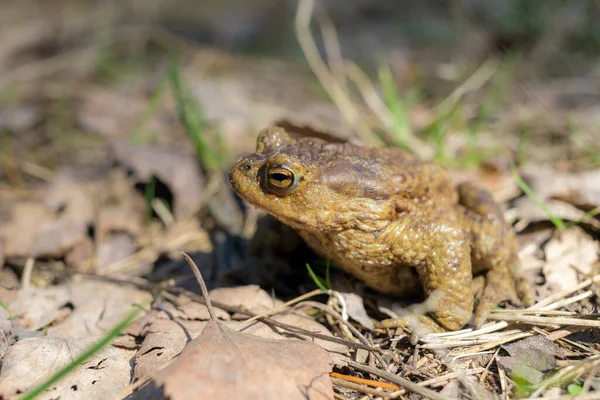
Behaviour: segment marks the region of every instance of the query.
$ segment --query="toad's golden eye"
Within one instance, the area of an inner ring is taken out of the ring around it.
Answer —
[[[294,174],[291,170],[286,167],[280,165],[276,165],[268,168],[267,173],[267,181],[269,186],[277,190],[283,190],[291,188],[296,182],[296,179]]]

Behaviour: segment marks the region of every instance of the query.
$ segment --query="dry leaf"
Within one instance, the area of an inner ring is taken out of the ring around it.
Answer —
[[[42,337],[21,340],[9,348],[3,358],[2,369],[0,375],[0,395],[5,399],[14,398],[39,384],[61,368],[70,363],[94,342],[90,339],[71,340]],[[108,346],[94,356],[46,392],[39,396],[40,399],[101,399],[116,398],[129,384],[131,369],[129,362],[133,352]]]
[[[36,330],[53,325],[47,329],[47,334],[52,337],[81,338],[102,334],[115,325],[130,312],[134,304],[147,305],[152,301],[152,294],[127,286],[90,281],[83,281],[50,287],[45,289],[32,288],[25,290],[20,290],[16,298],[8,303],[9,310],[22,326],[29,330]],[[65,315],[67,305],[73,307],[66,318],[58,323],[57,319]]]
[[[526,180],[537,195],[544,200],[552,198],[558,198],[578,206],[596,207],[600,206],[600,169],[596,170],[573,173],[563,173],[557,172],[550,168],[531,165],[527,165],[522,170],[522,176]]]
[[[563,290],[572,288],[579,283],[578,275],[584,275],[592,273],[593,264],[597,262],[599,258],[600,247],[599,242],[590,237],[584,230],[579,227],[572,227],[551,239],[546,245],[544,249],[546,260],[543,271],[547,281]]]
[[[179,319],[188,320],[208,320],[210,317],[206,305],[197,302],[185,296],[178,297],[179,303],[175,305],[171,303],[166,303],[159,306],[155,306],[159,311],[157,314],[157,318]],[[229,320],[231,316],[227,312],[217,307],[212,307],[218,319],[223,320]]]
[[[69,316],[59,324],[48,328],[47,333],[51,337],[80,338],[103,334],[123,319],[135,305],[148,306],[154,297],[149,293],[130,286],[111,284],[105,282],[85,281],[71,283],[67,286],[69,294],[69,302],[74,307]]]
[[[70,301],[70,295],[66,286],[56,286],[45,289],[35,288],[23,289],[19,290],[17,296],[12,301],[7,304],[12,315],[19,324],[26,329],[35,331],[48,326],[62,315],[61,308],[65,307]]]
[[[137,248],[135,241],[128,233],[116,233],[111,235],[110,235],[99,242],[96,251],[96,271],[100,274],[102,274],[102,267],[126,258],[134,254]]]
[[[204,178],[194,153],[184,148],[164,147],[136,146],[120,144],[114,146],[115,153],[120,162],[133,169],[137,177],[146,182],[150,182],[154,176],[166,184],[172,192],[174,200],[173,205],[174,215],[179,218],[185,218],[196,212],[204,189]]]
[[[537,335],[501,347],[509,353],[509,356],[502,356],[498,357],[498,364],[510,374],[516,375],[525,380],[531,384],[539,384],[543,378],[544,373],[554,369],[557,366],[555,357],[562,357],[562,350],[552,341],[541,335]]]
[[[3,355],[10,345],[12,345],[15,339],[14,334],[12,323],[12,319],[8,311],[4,307],[0,307],[0,357]]]
[[[151,316],[151,321],[147,323],[142,332],[144,339],[141,346],[134,357],[134,365],[133,382],[137,381],[151,375],[157,371],[182,351],[186,344],[198,336],[207,325],[208,321],[187,321],[153,318]]]
[[[215,320],[211,320],[198,338],[189,343],[178,358],[155,378],[156,384],[163,388],[165,394],[173,400],[196,399],[200,397],[204,399],[291,399],[333,399],[333,389],[329,374],[331,367],[331,361],[326,351],[311,342],[271,340],[237,332],[219,323]]]
[[[341,293],[341,296],[344,298],[347,314],[356,321],[362,324],[366,329],[372,330],[374,326],[372,321],[365,310],[363,298],[355,293]]]
[[[210,297],[212,301],[219,302],[234,307],[239,307],[255,314],[259,314],[282,304],[281,301],[273,298],[266,292],[256,285],[247,285],[247,286],[224,288],[218,288],[210,291]]]
[[[36,239],[38,228],[43,221],[50,221],[54,220],[54,214],[49,211],[43,204],[31,202],[21,202],[15,204],[12,209],[12,215],[10,219],[0,224],[0,237],[5,243],[4,247],[5,257],[27,257],[31,255],[31,250]]]

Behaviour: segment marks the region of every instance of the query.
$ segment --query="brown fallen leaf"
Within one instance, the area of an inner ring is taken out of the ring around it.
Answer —
[[[368,315],[365,309],[364,302],[362,297],[355,293],[341,293],[341,295],[344,299],[347,310],[348,315],[356,321],[360,323],[367,329],[372,330],[374,327],[372,320]]]
[[[544,200],[552,198],[557,198],[577,206],[597,207],[600,206],[600,169],[588,171],[572,173],[565,173],[557,172],[551,168],[532,165],[522,168],[522,176],[526,180],[537,195]]]
[[[157,384],[164,388],[164,393],[174,400],[203,398],[208,399],[234,398],[239,399],[333,399],[333,391],[329,374],[331,368],[328,353],[318,346],[309,342],[269,340],[238,332],[221,324],[216,320],[211,320],[198,338],[189,343],[176,361],[160,373],[155,379]]]
[[[0,308],[0,357],[3,355],[10,345],[12,345],[15,339],[13,327],[10,314],[5,308],[1,307]]]
[[[152,294],[130,287],[93,281],[83,281],[50,287],[45,289],[33,288],[20,290],[16,298],[6,304],[16,321],[26,329],[35,331],[47,327],[47,335],[51,337],[58,337],[78,339],[103,334],[123,318],[133,304],[148,305],[152,300]]]
[[[599,259],[600,247],[599,242],[595,240],[582,229],[579,227],[572,227],[551,239],[544,248],[546,258],[546,262],[543,268],[543,272],[548,282],[563,290],[569,289],[575,286],[579,283],[578,276],[591,274],[593,266]]]
[[[541,335],[536,335],[502,347],[506,351],[508,352],[509,356],[502,356],[498,357],[498,365],[510,374],[514,374],[525,380],[531,384],[538,384],[542,380],[545,373],[555,368],[557,364],[555,357],[562,357],[563,352],[554,342]]]
[[[43,328],[56,321],[62,314],[60,309],[64,307],[69,303],[70,299],[68,290],[66,286],[55,286],[45,289],[32,287],[32,288],[19,290],[16,297],[10,302],[6,303],[14,319],[24,328],[34,331]]]
[[[218,288],[210,291],[210,299],[233,307],[239,307],[255,314],[259,314],[282,304],[280,300],[275,299],[257,285],[247,285],[238,287]]]
[[[198,336],[207,325],[208,321],[183,321],[179,319],[159,319],[154,313],[150,313],[150,320],[145,326],[140,335],[145,337],[133,360],[134,364],[133,379],[133,383],[150,376],[158,371],[184,349],[185,345]]]
[[[15,399],[23,393],[39,384],[61,368],[70,363],[93,343],[94,339],[61,339],[40,337],[21,340],[9,348],[3,358],[3,363],[0,375],[0,395],[4,399]],[[99,399],[116,398],[129,384],[131,369],[129,362],[133,351],[108,346],[88,360],[82,365],[43,394],[38,397],[42,399]]]
[[[135,146],[123,144],[115,144],[114,149],[116,157],[120,162],[134,170],[137,177],[145,182],[149,182],[155,176],[167,185],[174,195],[173,208],[175,216],[179,218],[188,217],[197,211],[199,202],[203,200],[202,195],[204,187],[204,178],[194,153],[188,149],[181,147]]]
[[[4,238],[0,236],[0,269],[4,266],[5,258],[4,254],[5,240]]]
[[[133,287],[96,281],[71,282],[67,287],[69,294],[69,302],[73,308],[71,313],[59,324],[48,328],[47,335],[52,337],[73,338],[82,338],[97,335],[102,335],[124,318],[134,305],[146,307],[150,304],[153,298],[149,292],[139,290]]]
[[[331,360],[325,350],[314,343],[301,341],[284,341],[259,338],[253,335],[238,332],[220,323],[214,315],[205,285],[197,268],[188,256],[185,256],[201,284],[202,291],[206,299],[211,318],[201,335],[189,343],[177,359],[154,378],[154,383],[163,390],[164,394],[174,400],[203,398],[212,399],[333,399],[333,390],[329,373],[331,369]]]

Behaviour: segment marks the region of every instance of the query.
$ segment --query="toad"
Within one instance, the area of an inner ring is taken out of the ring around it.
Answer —
[[[506,299],[529,306],[533,303],[531,288],[523,276],[518,258],[515,234],[505,222],[500,208],[494,201],[490,193],[470,182],[455,185],[447,171],[436,164],[421,161],[399,148],[362,147],[348,143],[331,143],[318,138],[293,138],[281,128],[268,128],[259,133],[256,153],[240,159],[230,170],[230,181],[235,191],[245,200],[294,228],[312,249],[341,269],[363,281],[366,285],[381,293],[398,296],[422,293],[434,301],[429,303],[428,315],[419,318],[429,326],[447,330],[458,330],[471,321],[477,328],[485,321],[492,307]],[[474,312],[474,275],[480,275],[483,284],[480,297]],[[381,326],[406,326],[408,319],[384,320]]]

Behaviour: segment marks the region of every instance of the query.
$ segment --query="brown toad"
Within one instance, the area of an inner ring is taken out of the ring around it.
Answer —
[[[418,160],[400,149],[362,147],[347,143],[332,143],[316,138],[292,139],[282,128],[267,128],[259,134],[256,153],[240,159],[230,171],[230,180],[234,189],[243,199],[296,229],[309,246],[338,267],[360,279],[377,291],[393,295],[413,294],[424,291],[427,296],[436,295],[430,314],[436,323],[449,330],[458,330],[468,322],[473,312],[473,274],[485,275],[483,294],[475,311],[474,325],[479,326],[484,322],[491,308],[503,299],[520,300],[526,305],[532,304],[531,288],[521,274],[514,232],[505,223],[500,209],[488,192],[470,183],[455,186],[447,172],[440,166]],[[395,323],[402,326],[406,321],[402,320]]]

